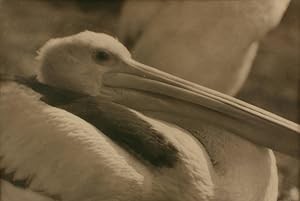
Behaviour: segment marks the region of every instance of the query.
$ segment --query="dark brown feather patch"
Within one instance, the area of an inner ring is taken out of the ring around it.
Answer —
[[[67,105],[60,107],[80,117],[95,126],[114,141],[127,150],[131,150],[134,154],[139,156],[146,161],[150,162],[153,165],[159,167],[173,167],[177,159],[177,150],[174,145],[167,141],[162,134],[152,128],[151,124],[143,120],[127,108],[121,105],[106,101],[100,98],[94,97],[90,97],[86,98],[83,98]]]

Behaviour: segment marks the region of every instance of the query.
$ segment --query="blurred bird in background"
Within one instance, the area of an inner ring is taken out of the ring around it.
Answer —
[[[258,15],[254,12],[257,7],[247,10],[247,6],[239,5],[229,6],[228,1],[221,4],[227,9],[217,9],[213,12],[216,1],[209,8],[211,12],[206,9],[196,15],[210,16],[210,20],[206,22],[205,18],[200,18],[193,22],[200,25],[190,27],[184,23],[185,14],[181,12],[172,13],[172,9],[179,11],[178,5],[161,2],[151,3],[144,1],[150,9],[150,16],[157,16],[162,27],[156,30],[149,28],[138,28],[145,23],[144,18],[136,17],[142,13],[148,15],[144,9],[136,8],[136,15],[130,19],[140,19],[132,26],[128,26],[129,33],[136,32],[132,37],[125,37],[126,31],[121,34],[124,12],[136,1],[91,1],[87,2],[78,0],[64,2],[60,1],[45,1],[31,0],[27,1],[5,0],[0,2],[0,25],[1,29],[0,38],[1,47],[0,52],[0,73],[6,73],[28,75],[34,74],[36,63],[34,59],[36,50],[46,41],[50,38],[68,35],[82,31],[86,29],[118,35],[121,40],[125,40],[133,50],[134,56],[139,58],[142,62],[168,61],[168,53],[164,53],[166,60],[152,59],[160,55],[153,54],[153,58],[143,58],[143,51],[153,51],[143,47],[148,41],[147,37],[162,28],[167,29],[167,25],[176,28],[187,28],[187,33],[178,33],[179,36],[189,38],[189,47],[198,48],[197,44],[192,40],[198,34],[188,35],[194,27],[200,28],[201,32],[206,34],[202,41],[196,37],[203,46],[197,56],[189,54],[189,61],[193,64],[200,62],[209,64],[202,70],[205,75],[194,73],[195,69],[191,69],[192,81],[198,81],[205,85],[233,95],[253,104],[271,111],[299,123],[299,98],[298,94],[299,70],[299,28],[297,24],[299,20],[297,13],[300,7],[299,1],[292,0],[286,11],[287,1],[263,1],[260,13],[270,14],[270,19],[262,20],[255,29],[243,21],[260,19]],[[298,186],[299,174],[299,162],[282,155],[277,155],[278,165],[281,172],[281,200],[289,199],[290,192]],[[241,79],[234,88],[231,81],[238,78],[239,72],[231,70],[237,68],[241,63],[245,70]],[[172,50],[178,53],[176,61],[169,60],[175,64],[180,64],[180,56],[184,55],[189,50],[179,51],[175,46]],[[211,66],[215,68],[222,65],[222,61],[228,67],[220,73],[214,75],[214,71],[209,71]],[[182,8],[198,9],[204,8],[199,5],[182,6]],[[178,75],[187,71],[179,67],[173,72]],[[167,44],[175,45],[180,43],[171,38]],[[190,22],[197,16],[191,12],[188,16]],[[249,60],[241,60],[242,55],[251,55]],[[242,15],[238,12],[242,7],[248,15]],[[156,25],[146,20],[146,25],[151,27]],[[260,40],[260,46],[257,52],[255,43]],[[165,47],[163,42],[159,43],[159,37],[155,44]],[[225,29],[225,40],[219,35]],[[229,82],[221,78],[233,76]],[[211,60],[215,53],[219,55],[215,60]],[[267,32],[278,24],[280,25],[272,31]],[[280,13],[275,14],[271,10],[278,11],[279,8]],[[240,23],[230,24],[231,20]],[[209,77],[215,81],[210,83]],[[152,12],[158,8],[158,13]],[[181,18],[181,23],[175,23]],[[236,37],[230,38],[231,33]],[[227,15],[229,11],[233,16]],[[205,51],[206,48],[213,52]],[[214,26],[218,31],[214,32]],[[158,35],[152,35],[154,39]],[[284,13],[283,19],[279,22]]]
[[[272,0],[259,1],[259,0],[252,1],[138,1],[130,1],[126,2],[122,10],[119,28],[120,40],[132,47],[133,56],[137,59],[149,65],[156,66],[160,69],[186,79],[231,95],[235,95],[239,91],[247,77],[251,67],[257,51],[259,41],[272,29],[279,23],[287,7],[289,0],[276,1]],[[146,8],[142,10],[139,8]]]

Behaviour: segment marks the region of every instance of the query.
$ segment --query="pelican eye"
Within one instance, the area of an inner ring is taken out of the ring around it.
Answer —
[[[110,61],[112,57],[111,53],[108,52],[104,50],[99,50],[95,51],[93,56],[97,63],[105,63]]]

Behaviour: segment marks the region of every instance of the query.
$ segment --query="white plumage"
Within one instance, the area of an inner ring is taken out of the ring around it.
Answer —
[[[1,168],[6,176],[13,172],[13,181],[25,180],[24,189],[17,186],[13,186],[2,176],[1,187],[2,201],[18,201],[28,196],[28,201],[60,200],[67,201],[134,201],[170,200],[175,201],[213,201],[217,200],[246,201],[275,201],[277,196],[277,172],[274,156],[271,150],[254,144],[221,127],[217,126],[202,119],[197,119],[196,130],[190,132],[168,122],[154,119],[129,108],[128,109],[150,125],[152,129],[159,131],[178,151],[178,160],[173,167],[157,167],[141,160],[117,144],[96,128],[78,117],[63,110],[48,105],[40,100],[40,95],[25,86],[16,83],[4,81],[1,85],[0,92],[0,148]],[[177,88],[168,84],[164,77],[154,77],[156,72],[159,76],[166,76],[170,82],[173,77],[144,66],[135,66],[129,68],[130,58],[125,51],[110,47],[123,47],[118,41],[106,35],[89,32],[84,32],[77,35],[64,39],[56,39],[51,48],[42,50],[42,64],[39,77],[46,84],[92,95],[104,95],[103,98],[123,100],[130,105],[130,100],[137,100],[150,90],[159,90],[158,82],[176,92]],[[149,94],[149,98],[136,103],[132,106],[137,110],[148,109],[142,104],[154,106],[152,116],[157,112],[157,116],[164,116],[164,108],[155,108],[156,103],[172,103],[168,109],[176,105],[176,100],[190,107],[188,103],[176,98],[172,92],[164,91],[171,99],[164,96]],[[149,85],[142,85],[137,87],[150,86],[142,92],[134,87],[130,89],[125,87],[136,79],[121,79],[118,84],[123,84],[125,88],[112,88],[107,81],[111,73],[119,72],[142,78]],[[88,88],[82,87],[86,81],[98,86],[91,94]],[[188,116],[172,115],[184,123],[189,122]],[[99,73],[94,73],[95,77],[85,80],[81,76],[92,75],[95,69],[99,69]],[[215,102],[212,98],[207,101],[218,106],[222,100]],[[95,59],[94,51],[102,54]],[[82,80],[77,84],[73,85],[77,80]],[[179,111],[186,108],[174,108]],[[188,90],[188,85],[185,93],[190,94]],[[107,61],[106,52],[110,56]],[[216,122],[223,119],[216,118]]]

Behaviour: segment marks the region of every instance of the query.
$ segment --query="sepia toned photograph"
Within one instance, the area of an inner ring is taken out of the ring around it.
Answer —
[[[300,0],[0,0],[0,201],[300,201]]]

